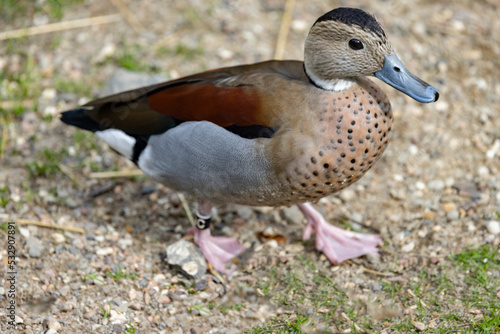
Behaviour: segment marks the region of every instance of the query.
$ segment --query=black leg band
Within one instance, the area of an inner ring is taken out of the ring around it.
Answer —
[[[196,216],[196,227],[200,230],[208,229],[210,227],[211,217],[206,217],[202,218],[197,215]]]

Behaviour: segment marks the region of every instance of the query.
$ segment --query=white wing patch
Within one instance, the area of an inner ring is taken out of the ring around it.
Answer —
[[[108,129],[101,131],[96,131],[95,133],[98,137],[104,141],[115,150],[127,158],[132,159],[133,151],[134,146],[136,142],[135,138],[128,135],[122,131],[117,129]]]

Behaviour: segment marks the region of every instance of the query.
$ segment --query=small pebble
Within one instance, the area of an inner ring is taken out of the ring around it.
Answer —
[[[30,232],[28,228],[20,227],[18,227],[20,233],[24,238],[28,239],[30,236]]]
[[[489,176],[490,173],[488,167],[484,166],[480,166],[478,169],[478,172],[479,176],[484,178],[485,177]]]
[[[415,247],[415,243],[412,241],[408,243],[401,247],[402,252],[411,252]]]
[[[443,190],[445,187],[445,182],[442,180],[435,180],[428,183],[428,187],[430,190],[437,191]]]
[[[239,204],[236,208],[237,215],[244,220],[249,220],[251,217],[253,213],[253,211],[250,207],[246,206],[239,206]]]
[[[356,197],[356,194],[354,190],[350,188],[346,188],[339,193],[339,197],[345,202],[348,202],[352,200]]]
[[[350,220],[353,222],[358,223],[362,223],[363,221],[363,215],[362,215],[359,213],[356,212],[354,213],[350,216]]]
[[[114,324],[113,327],[113,333],[117,334],[121,334],[122,332],[122,325],[120,324]]]
[[[105,248],[100,248],[96,250],[96,254],[100,256],[104,256],[109,255],[114,253],[113,248],[109,247],[103,247]]]
[[[369,253],[365,255],[367,259],[371,264],[376,264],[380,263],[380,253]]]
[[[442,206],[444,211],[447,212],[449,212],[457,209],[456,205],[454,203],[448,202],[449,203],[444,203]]]
[[[412,324],[420,331],[424,331],[427,327],[425,323],[416,321],[412,321]]]
[[[433,220],[435,215],[434,216],[434,212],[430,211],[426,212],[425,212],[423,216],[423,219],[428,220]]]
[[[114,310],[110,310],[110,322],[113,324],[123,324],[127,322],[127,319],[125,314],[123,313],[118,313],[118,312]]]
[[[167,295],[166,294],[159,296],[159,298],[157,300],[159,304],[167,304],[171,303],[171,298]]]
[[[57,244],[65,243],[66,239],[64,235],[60,233],[52,233],[51,237],[52,237],[53,242]]]
[[[450,219],[450,221],[459,219],[460,215],[459,211],[457,210],[452,210],[454,211],[449,211],[446,216],[449,221]]]
[[[61,325],[58,321],[49,321],[48,327],[50,328],[48,329],[53,329],[57,331],[61,329],[62,326]]]
[[[370,284],[372,290],[375,291],[379,291],[383,289],[383,284],[380,282],[374,282]]]
[[[488,232],[495,235],[500,234],[500,222],[498,221],[492,220],[488,222],[486,226],[488,231]]]
[[[160,273],[161,274],[157,274],[153,277],[153,281],[158,282],[166,281],[167,280],[166,276]]]
[[[35,237],[29,237],[27,241],[28,252],[30,256],[35,258],[39,258],[44,250],[43,244],[42,244],[41,240]]]
[[[186,240],[182,239],[167,247],[166,251],[167,255],[167,262],[173,267],[188,277],[199,279],[205,274],[207,267],[206,261],[201,252],[194,244]]]
[[[286,220],[298,225],[302,223],[304,218],[303,219],[303,215],[297,206],[287,207],[282,210],[283,215]]]

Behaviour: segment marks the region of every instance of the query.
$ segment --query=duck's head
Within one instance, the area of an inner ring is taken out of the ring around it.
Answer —
[[[307,75],[314,84],[326,90],[340,91],[349,87],[356,78],[364,76],[374,76],[420,102],[435,102],[440,95],[437,90],[408,71],[396,55],[388,39],[384,30],[374,16],[362,10],[353,8],[337,8],[325,14],[318,19],[311,28],[305,44],[304,66]]]

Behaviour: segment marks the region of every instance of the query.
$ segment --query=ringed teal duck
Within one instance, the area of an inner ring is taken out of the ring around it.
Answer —
[[[426,103],[436,101],[440,95],[436,89],[408,72],[395,53],[382,27],[372,15],[360,9],[337,8],[321,16],[313,25],[305,42],[304,61],[273,61],[218,69],[97,99],[78,108],[62,113],[61,121],[93,132],[118,152],[135,162],[144,173],[173,189],[193,194],[198,199],[196,228],[192,232],[205,257],[218,270],[227,273],[226,263],[245,249],[233,238],[212,237],[209,228],[212,204],[231,203],[262,206],[286,206],[297,204],[308,222],[303,238],[308,240],[314,228],[316,235],[316,246],[333,264],[376,251],[381,239],[377,236],[346,231],[332,226],[309,203],[339,191],[361,178],[381,156],[391,138],[392,115],[390,102],[382,90],[365,76],[374,76],[418,101]]]

